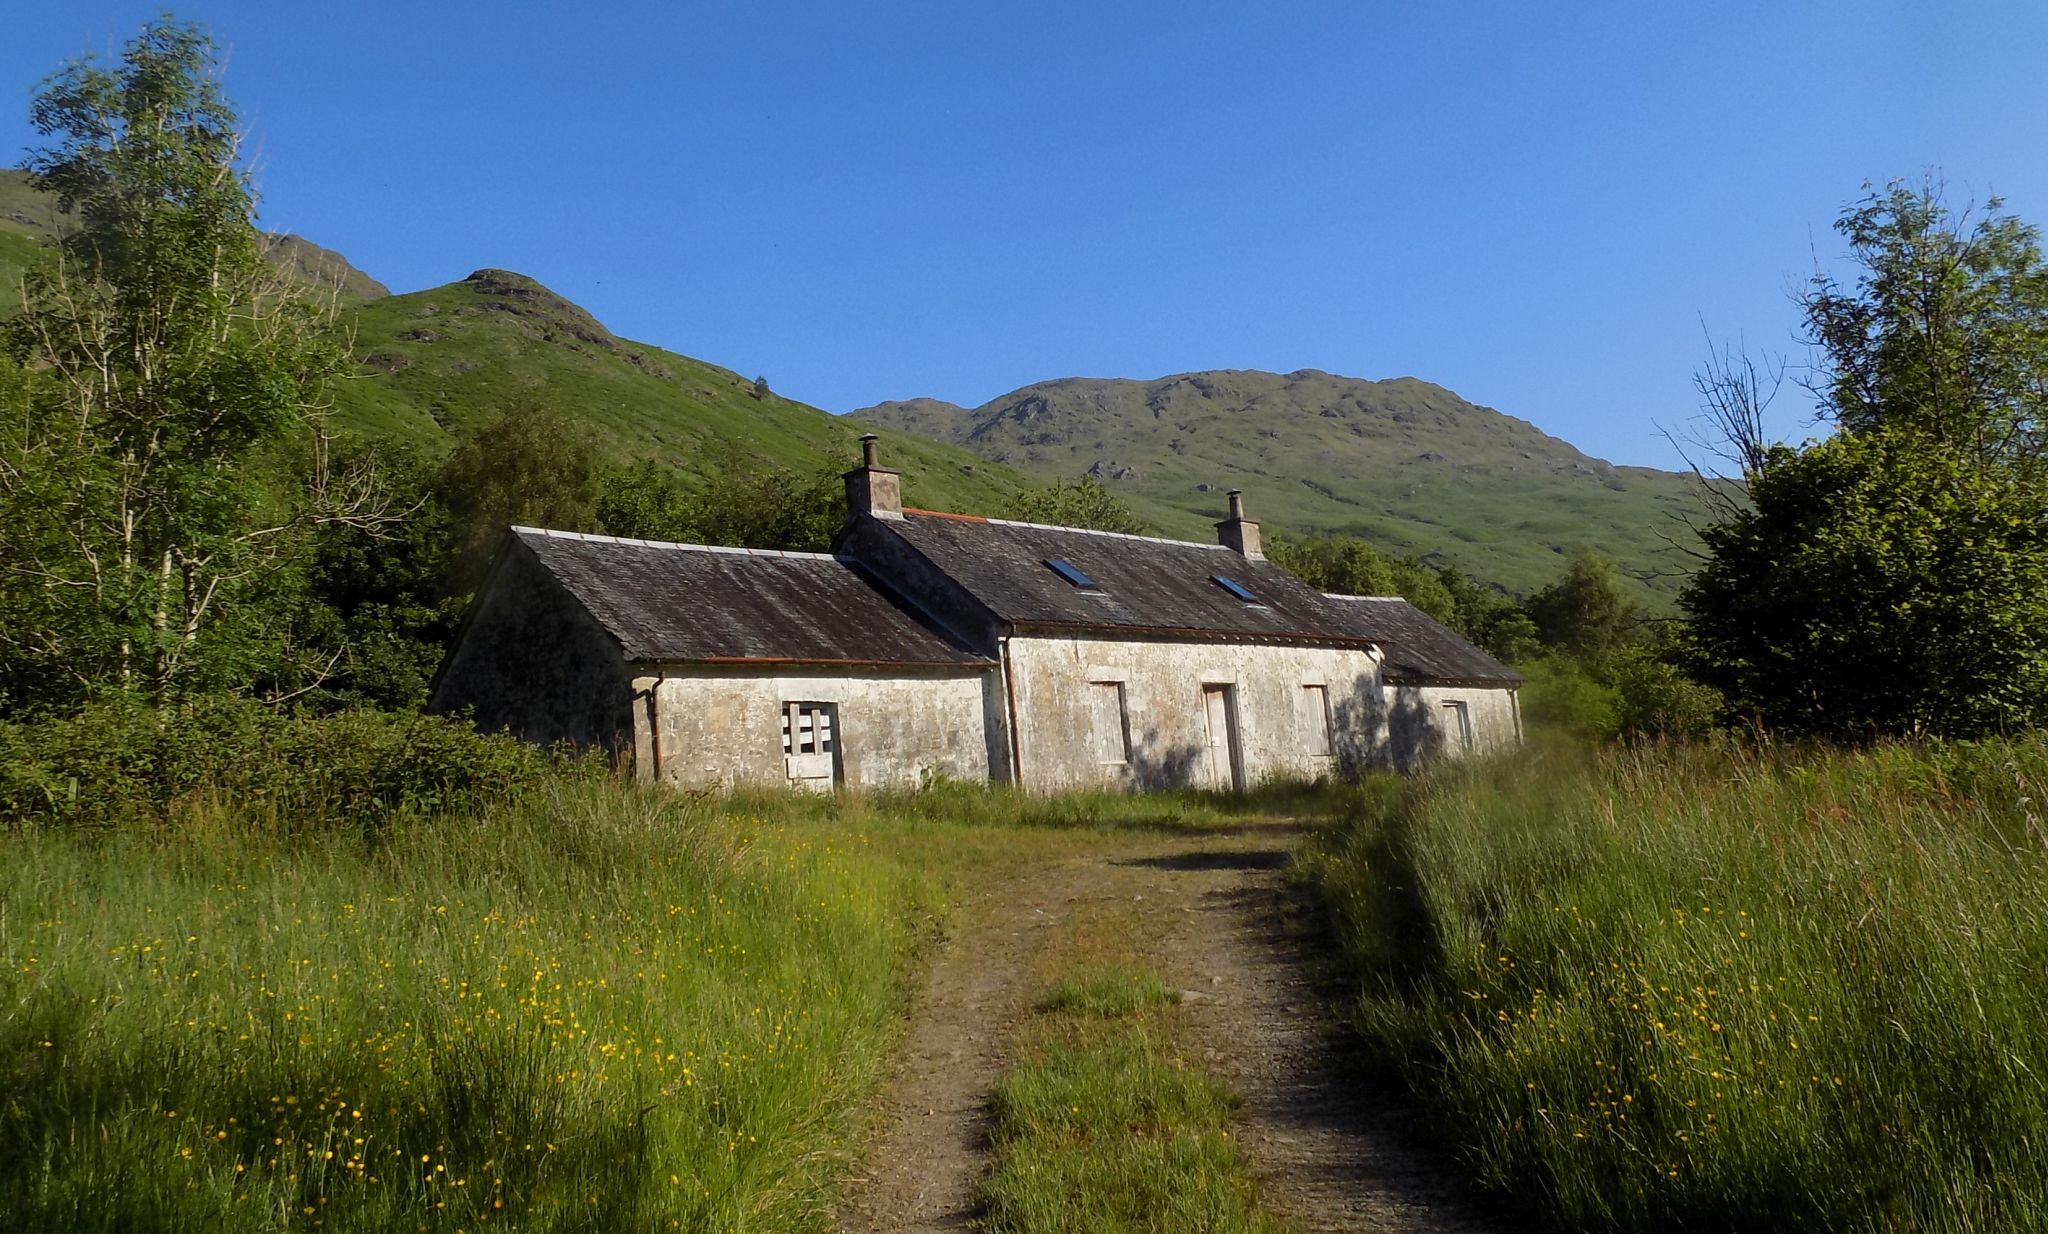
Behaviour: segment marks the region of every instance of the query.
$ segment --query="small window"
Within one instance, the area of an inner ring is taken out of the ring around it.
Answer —
[[[836,737],[833,704],[818,702],[787,702],[782,707],[782,742],[785,755],[834,753]]]
[[[1043,563],[1068,582],[1078,588],[1086,590],[1097,590],[1097,584],[1085,573],[1066,559],[1048,559]]]
[[[1235,580],[1227,576],[1215,575],[1211,579],[1238,599],[1248,603],[1257,603],[1257,598],[1250,590]]]
[[[1332,754],[1332,736],[1327,687],[1322,684],[1303,685],[1303,720],[1309,754],[1314,757],[1326,757]]]
[[[1130,757],[1129,725],[1125,688],[1123,682],[1093,682],[1089,685],[1091,708],[1091,742],[1098,762],[1106,764],[1127,764]]]
[[[1467,704],[1463,701],[1447,701],[1442,704],[1447,737],[1458,742],[1459,748],[1468,751],[1473,748],[1474,740]]]

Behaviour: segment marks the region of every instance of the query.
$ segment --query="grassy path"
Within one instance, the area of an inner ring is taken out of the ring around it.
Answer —
[[[1414,1149],[1404,1109],[1346,1070],[1344,1040],[1333,1028],[1316,981],[1317,942],[1308,937],[1286,875],[1289,851],[1302,835],[1298,824],[1262,820],[1231,828],[1117,835],[1099,839],[1084,853],[1024,865],[987,884],[954,917],[962,925],[932,965],[888,1091],[881,1130],[855,1176],[841,1224],[845,1231],[947,1231],[974,1227],[978,1186],[988,1171],[988,1099],[1013,1061],[1016,1027],[1050,985],[1080,965],[1137,963],[1155,968],[1182,991],[1182,1016],[1191,1061],[1220,1077],[1243,1098],[1232,1132],[1258,1180],[1261,1210],[1292,1230],[1440,1231],[1451,1234],[1497,1228],[1476,1217],[1449,1165]]]

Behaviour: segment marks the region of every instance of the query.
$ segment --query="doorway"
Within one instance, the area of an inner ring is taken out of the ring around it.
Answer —
[[[840,738],[837,708],[832,702],[784,702],[782,709],[782,742],[787,779],[796,787],[829,793],[837,786],[840,778]]]
[[[1208,787],[1217,791],[1244,792],[1244,780],[1236,688],[1228,684],[1204,684],[1203,694],[1208,742],[1207,753]]]

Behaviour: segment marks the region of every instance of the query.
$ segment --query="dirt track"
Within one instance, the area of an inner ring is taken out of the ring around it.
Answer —
[[[973,1224],[975,1189],[986,1167],[987,1098],[1001,1075],[1011,1027],[1048,980],[1105,948],[1147,960],[1184,988],[1187,1018],[1203,1062],[1243,1096],[1239,1141],[1259,1178],[1264,1206],[1301,1231],[1492,1231],[1506,1227],[1480,1213],[1446,1163],[1418,1147],[1401,1102],[1358,1081],[1317,986],[1314,948],[1285,880],[1288,851],[1301,834],[1293,824],[1264,823],[1217,835],[1149,834],[1129,836],[1088,856],[1029,866],[958,911],[960,927],[930,968],[886,1097],[880,1132],[850,1186],[843,1231],[963,1231]]]

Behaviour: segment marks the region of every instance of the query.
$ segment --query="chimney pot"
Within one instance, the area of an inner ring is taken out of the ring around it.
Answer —
[[[1229,518],[1216,524],[1220,544],[1236,551],[1247,558],[1263,559],[1259,523],[1245,518],[1241,490],[1228,490]]]
[[[877,465],[877,435],[868,433],[861,436],[862,464],[844,474],[849,520],[865,515],[883,518],[903,518],[899,472]]]

